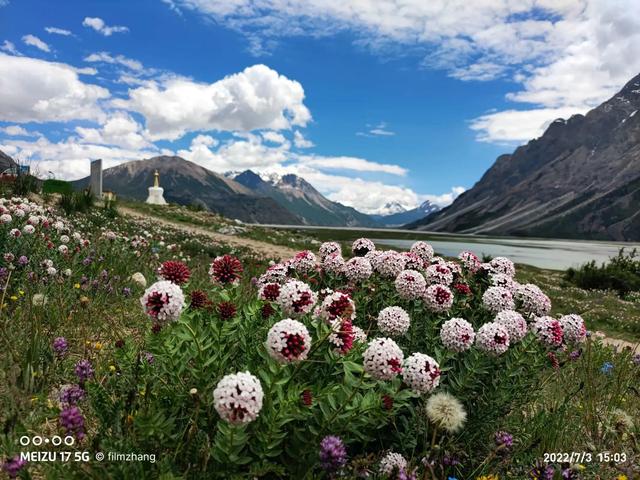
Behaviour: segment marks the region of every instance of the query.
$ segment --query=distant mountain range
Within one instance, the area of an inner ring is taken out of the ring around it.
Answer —
[[[640,74],[613,97],[584,115],[575,115],[567,120],[559,119],[550,124],[542,136],[515,150],[512,154],[502,155],[474,186],[462,194],[449,206],[408,226],[422,230],[468,233],[639,241],[640,237],[640,113]]]
[[[103,170],[103,189],[113,191],[122,197],[145,201],[148,194],[147,188],[153,184],[155,170],[159,171],[161,185],[164,189],[164,198],[169,202],[187,205],[199,205],[211,211],[219,213],[227,217],[253,223],[301,224],[299,218],[281,206],[272,199],[265,196],[259,196],[239,183],[204,168],[194,163],[177,156],[160,156],[149,159],[129,162]],[[78,189],[85,188],[89,185],[89,176],[71,183]]]
[[[383,211],[392,212],[385,215],[369,215],[379,223],[387,227],[399,227],[422,219],[431,214],[439,210],[438,206],[428,201],[425,201],[419,206],[413,209],[406,209],[400,204],[396,202],[390,203],[384,206]]]
[[[331,226],[374,227],[380,225],[369,216],[358,211],[353,208],[331,201],[318,192],[314,187],[301,177],[291,174],[281,176],[277,175],[261,176],[249,170],[239,173],[229,173],[225,175],[250,190],[255,194],[271,198],[282,207],[298,217],[301,223],[308,225]]]

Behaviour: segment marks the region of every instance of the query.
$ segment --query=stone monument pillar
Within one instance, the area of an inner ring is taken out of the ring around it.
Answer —
[[[163,188],[159,186],[159,172],[156,170],[154,173],[154,184],[152,187],[148,187],[148,197],[146,203],[150,204],[159,205],[166,205],[167,203],[163,196]]]
[[[100,199],[102,196],[102,162],[101,158],[96,160],[92,160],[90,166],[90,180],[89,187],[92,193],[96,198]]]

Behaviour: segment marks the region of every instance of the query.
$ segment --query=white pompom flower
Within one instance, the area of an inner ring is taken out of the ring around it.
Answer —
[[[441,340],[444,346],[449,350],[456,352],[462,352],[467,350],[472,346],[475,339],[475,333],[472,325],[467,321],[461,318],[451,318],[444,323],[441,328],[440,333]]]
[[[402,370],[402,364],[404,359],[404,355],[401,349],[392,339],[383,337],[372,340],[363,354],[364,362],[364,370],[375,379],[382,380],[391,380],[397,376]]]
[[[407,300],[414,300],[422,297],[426,288],[426,281],[424,277],[420,272],[413,270],[404,270],[396,277],[395,286],[396,290],[401,298]]]
[[[564,338],[564,334],[562,326],[560,322],[552,317],[548,316],[536,317],[531,329],[534,333],[540,342],[546,346],[551,347],[559,347],[562,345]]]
[[[410,327],[411,323],[409,315],[404,309],[398,306],[391,306],[385,308],[379,312],[377,319],[377,326],[382,333],[393,336],[400,336],[405,334]]]
[[[526,316],[546,316],[551,310],[551,302],[549,298],[537,285],[531,284],[524,284],[517,287],[515,298],[519,304],[519,308]]]
[[[574,314],[561,316],[558,320],[562,328],[564,336],[564,341],[567,343],[583,343],[586,339],[586,327],[584,319],[580,315]]]
[[[304,360],[307,358],[311,345],[311,337],[305,325],[298,321],[290,319],[283,319],[272,326],[268,333],[266,343],[269,353],[273,358],[282,363],[289,363]]]
[[[508,330],[501,324],[493,322],[489,322],[480,327],[476,335],[476,346],[481,350],[493,355],[498,356],[504,353],[508,350],[510,344]]]
[[[492,313],[497,313],[504,310],[514,310],[515,305],[511,291],[503,287],[494,287],[496,286],[487,288],[482,298],[483,306]]]
[[[310,286],[302,281],[294,280],[290,280],[281,287],[277,302],[280,306],[285,314],[295,316],[300,316],[311,312],[317,300],[317,294],[313,292]]]
[[[406,469],[407,465],[407,460],[399,453],[389,451],[380,461],[379,469],[379,473],[386,476],[390,476],[395,472]]]
[[[516,272],[514,263],[509,259],[505,257],[494,257],[489,263],[490,266],[493,272],[497,273],[501,273],[509,276],[514,277]]]
[[[451,270],[446,264],[439,263],[432,265],[426,268],[426,274],[425,274],[427,283],[431,285],[436,284],[446,285],[450,285],[453,281],[453,275]]]
[[[247,371],[227,375],[219,381],[213,393],[214,399],[214,406],[219,415],[226,421],[233,424],[245,424],[256,420],[263,406],[263,398],[264,394],[260,382],[257,377]]]
[[[163,280],[155,283],[146,289],[143,295],[139,300],[146,314],[153,319],[163,323],[177,320],[185,306],[185,298],[181,288],[177,285],[169,281]]]
[[[346,262],[344,269],[344,273],[346,277],[350,282],[355,283],[361,282],[367,280],[372,275],[373,271],[372,265],[368,259],[363,257],[354,257]]]
[[[521,314],[513,310],[503,310],[496,315],[494,322],[503,325],[508,331],[510,343],[516,343],[522,340],[526,336],[528,329],[526,321]]]
[[[432,285],[426,288],[423,299],[428,309],[434,312],[439,313],[448,311],[452,307],[454,300],[453,292],[445,285],[435,284],[437,285]]]
[[[461,402],[450,394],[442,391],[431,396],[427,401],[425,410],[430,421],[438,427],[443,429],[450,433],[454,433],[460,430],[463,426],[466,420],[467,414]]]
[[[434,250],[432,246],[427,243],[423,241],[415,241],[410,248],[410,252],[416,255],[422,259],[426,263],[424,264],[429,264],[434,255]]]
[[[415,392],[419,394],[430,392],[438,386],[440,380],[441,372],[438,363],[431,357],[425,354],[416,352],[407,358],[404,363],[402,374],[403,381]]]

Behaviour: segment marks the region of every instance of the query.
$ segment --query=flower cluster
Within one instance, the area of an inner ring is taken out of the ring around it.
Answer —
[[[348,280],[353,283],[358,283],[368,279],[372,275],[373,271],[372,265],[367,258],[359,257],[354,257],[346,262],[344,269],[344,273],[347,279]]]
[[[423,260],[426,266],[430,263],[434,255],[434,250],[432,246],[427,243],[423,241],[415,241],[410,248],[410,252],[416,255]]]
[[[336,242],[325,242],[320,245],[319,249],[319,253],[321,260],[323,260],[330,255],[335,254],[342,256],[342,250],[340,244]]]
[[[532,326],[532,330],[540,342],[549,347],[559,347],[562,345],[564,336],[562,326],[559,321],[549,316],[536,317]]]
[[[564,341],[567,343],[580,343],[586,341],[586,328],[584,320],[582,317],[576,314],[571,314],[560,317],[559,320],[564,336]]]
[[[471,273],[475,273],[479,270],[481,263],[479,259],[473,252],[469,251],[463,251],[458,255],[458,259],[459,259],[464,269],[465,269]]]
[[[430,356],[420,353],[414,353],[405,360],[402,372],[403,381],[415,392],[419,394],[430,392],[438,386],[440,379],[441,372],[438,363]]]
[[[379,469],[379,473],[383,475],[389,476],[402,470],[405,470],[407,466],[407,460],[399,453],[389,451],[380,461]]]
[[[364,364],[364,370],[373,377],[379,380],[390,380],[396,377],[402,370],[402,364],[404,359],[404,355],[401,349],[392,339],[382,337],[372,340],[363,354]]]
[[[513,310],[503,310],[496,315],[494,322],[503,325],[508,331],[510,343],[516,343],[522,340],[526,336],[528,329],[526,321],[521,314]]]
[[[299,273],[309,273],[315,270],[317,262],[315,256],[311,251],[306,250],[298,253],[288,262],[289,266]]]
[[[230,284],[235,284],[239,283],[243,269],[241,262],[236,257],[229,255],[224,255],[216,258],[214,260],[210,265],[209,272],[212,282],[225,285]]]
[[[159,276],[163,279],[179,285],[183,285],[189,280],[191,273],[187,265],[179,261],[170,260],[164,262],[158,270]]]
[[[295,316],[303,315],[311,312],[317,301],[317,295],[306,283],[296,280],[291,280],[281,287],[277,302],[280,306],[285,314]]]
[[[264,394],[259,380],[247,371],[224,376],[218,383],[213,393],[214,401],[214,406],[219,415],[226,421],[233,424],[240,424],[252,422],[257,418],[262,407]]]
[[[393,336],[397,336],[404,335],[408,330],[411,324],[410,318],[407,312],[399,306],[391,306],[385,308],[379,312],[377,319],[377,326],[382,333]]]
[[[258,295],[260,299],[268,301],[276,301],[280,294],[281,285],[278,283],[264,283],[259,289],[259,293]]]
[[[323,258],[322,263],[322,267],[324,271],[332,275],[337,276],[342,275],[345,271],[346,267],[346,263],[343,257],[338,253],[331,253]],[[366,260],[361,257],[354,257],[354,261],[355,259]]]
[[[447,286],[436,284],[437,285],[432,285],[426,288],[423,299],[427,307],[434,312],[446,312],[452,307],[454,299],[453,293],[451,291]]]
[[[482,300],[484,307],[491,312],[496,313],[505,310],[512,310],[516,307],[511,293],[507,288],[495,286],[487,289],[483,295]]]
[[[314,316],[330,324],[332,322],[337,319],[348,319],[353,320],[355,317],[355,304],[348,294],[341,292],[336,292],[330,291],[324,298],[321,304],[314,309]]]
[[[290,319],[283,319],[272,326],[267,335],[266,345],[271,356],[279,362],[286,363],[303,360],[307,358],[311,344],[311,338],[307,329],[303,323]]]
[[[73,405],[74,406],[68,406],[60,412],[59,419],[60,426],[64,429],[67,435],[74,435],[78,440],[82,440],[85,436],[84,425],[84,418],[80,410],[77,406]]]
[[[445,264],[437,263],[438,264],[430,265],[426,270],[426,280],[429,285],[438,284],[449,286],[453,281],[453,275],[449,267]]]
[[[74,370],[77,377],[80,383],[83,383],[94,376],[94,371],[90,361],[86,359],[80,359],[76,364]]]
[[[517,291],[519,284],[511,277],[505,274],[501,273],[495,273],[491,274],[489,279],[492,286],[502,287],[508,290],[513,294]]]
[[[364,334],[362,330],[354,326],[349,318],[345,319],[336,319],[331,323],[332,331],[328,339],[329,342],[334,345],[335,348],[340,354],[345,355],[353,348],[353,344],[357,336],[357,330]],[[366,341],[366,334],[364,337],[364,341]]]
[[[372,241],[366,238],[360,238],[355,240],[352,244],[352,253],[357,257],[363,257],[369,253],[375,251],[376,247]]]
[[[378,255],[376,261],[375,270],[382,276],[386,278],[395,278],[405,269],[406,257],[399,252],[392,250],[387,250]]]
[[[258,286],[262,286],[268,283],[272,283],[283,284],[287,282],[288,276],[288,269],[285,265],[279,264],[273,264],[258,278],[257,282]]]
[[[504,325],[495,322],[491,322],[483,325],[479,328],[476,337],[476,344],[479,349],[493,355],[500,355],[504,353],[508,350],[510,342],[508,331]]]
[[[406,300],[414,300],[422,297],[426,288],[426,281],[424,277],[420,272],[413,270],[403,270],[396,278],[395,283],[395,287],[400,297]]]
[[[468,350],[474,342],[475,338],[475,333],[471,324],[467,321],[461,318],[451,318],[442,325],[440,332],[440,337],[444,346],[448,349],[456,352],[460,352]]]
[[[517,287],[515,297],[519,304],[521,310],[525,315],[538,316],[546,316],[551,310],[551,302],[547,295],[543,293],[539,287],[533,284],[524,284]]]
[[[85,398],[86,393],[84,389],[78,385],[74,384],[63,385],[60,389],[59,400],[62,404],[72,405],[76,405]]]
[[[163,323],[177,320],[185,306],[185,297],[180,287],[174,283],[166,280],[162,280],[155,283],[145,290],[140,302],[146,314],[157,322]]]
[[[328,472],[335,472],[344,466],[347,461],[347,455],[345,446],[340,437],[334,436],[325,436],[320,444],[320,450],[319,455],[322,468]]]
[[[509,259],[505,257],[494,257],[489,263],[490,266],[493,272],[507,275],[511,277],[514,277],[516,273],[514,263]]]

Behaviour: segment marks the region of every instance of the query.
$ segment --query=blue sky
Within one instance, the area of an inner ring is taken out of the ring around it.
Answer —
[[[474,2],[406,0],[363,0],[357,3],[334,0],[220,0],[68,1],[60,2],[0,0],[0,143],[0,148],[41,172],[72,179],[87,175],[90,158],[104,158],[107,165],[164,154],[178,154],[218,172],[250,168],[263,172],[299,173],[330,198],[369,212],[384,212],[384,205],[392,200],[411,208],[426,199],[445,205],[480,178],[498,156],[541,134],[550,120],[584,112],[607,98],[640,70],[640,16],[627,1],[582,0],[493,0]]]

